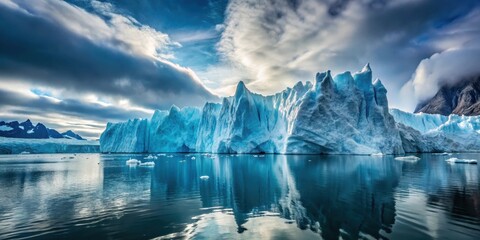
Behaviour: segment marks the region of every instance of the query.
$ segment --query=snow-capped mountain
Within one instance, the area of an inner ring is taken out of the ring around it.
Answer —
[[[77,134],[70,130],[64,133],[60,133],[54,129],[47,128],[44,124],[40,123],[33,125],[29,119],[24,122],[20,123],[18,121],[14,121],[10,122],[0,121],[0,137],[19,138],[41,139],[52,138],[60,139],[63,138],[82,140],[84,140],[81,136]]]
[[[361,71],[354,74],[346,72],[332,78],[330,71],[316,74],[314,83],[298,83],[293,87],[271,96],[264,96],[250,92],[243,82],[239,82],[234,96],[223,99],[222,104],[208,103],[201,109],[189,107],[181,109],[174,106],[168,111],[156,111],[151,119],[137,119],[115,124],[109,123],[100,138],[101,152],[203,152],[226,153],[291,153],[314,154],[366,154],[377,153],[396,154],[404,152],[400,135],[393,118],[389,113],[385,88],[379,79],[372,83],[372,72],[368,64]]]
[[[427,101],[422,103],[417,106],[415,111],[416,113],[420,112],[432,114],[438,114],[447,115],[452,114],[472,116],[480,115],[480,76],[465,80],[451,86],[449,85],[443,86],[436,94],[436,95]]]

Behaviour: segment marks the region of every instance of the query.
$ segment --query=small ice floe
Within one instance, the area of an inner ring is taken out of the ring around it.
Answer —
[[[27,151],[23,151],[20,153],[18,153],[22,155],[26,154],[30,154],[31,153]]]
[[[411,155],[411,156],[396,157],[394,158],[395,160],[404,161],[415,162],[419,160],[420,160],[420,158],[416,156]]]
[[[441,155],[439,156],[451,155],[451,153],[444,152],[442,153],[433,153],[433,155]]]
[[[256,158],[260,156],[256,155],[253,155],[253,157],[257,157]]]
[[[173,155],[169,155],[166,157],[171,158],[173,157]]]
[[[151,154],[146,157],[143,159],[150,160],[157,159],[157,156],[151,155]]]
[[[164,153],[161,153],[157,154],[157,156],[166,156],[166,154]]]
[[[151,161],[147,162],[142,162],[144,163],[140,162],[139,165],[139,166],[152,167],[156,166],[155,165],[155,162]]]
[[[477,160],[473,159],[461,159],[453,157],[454,158],[450,158],[446,160],[449,163],[453,164],[457,163],[472,164],[477,164]]]
[[[180,160],[179,163],[183,163],[187,160]]]
[[[374,153],[370,154],[370,156],[379,157],[385,156],[384,155],[384,154],[380,152],[376,152],[378,153]]]
[[[204,180],[208,180],[209,178],[209,176],[205,175],[199,177],[201,178],[199,179]]]
[[[196,158],[195,157],[191,157],[191,160],[195,160]]]
[[[142,162],[136,159],[130,159],[126,161],[126,164],[130,166],[135,166],[140,164]]]

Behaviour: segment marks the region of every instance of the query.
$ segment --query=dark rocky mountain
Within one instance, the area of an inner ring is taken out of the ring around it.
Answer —
[[[474,115],[480,115],[480,76],[466,80],[451,86],[445,86],[440,89],[433,98],[418,105],[415,110],[416,113],[421,112],[426,113],[447,115],[452,114],[473,116]]]
[[[61,134],[54,129],[47,128],[46,126],[41,123],[34,125],[32,123],[29,119],[27,121],[20,123],[18,121],[14,121],[10,122],[0,121],[0,137],[23,138],[39,139],[54,138],[63,138],[72,139],[85,140],[81,136],[77,134],[70,130],[66,132]]]
[[[67,131],[61,134],[66,138],[68,138],[80,140],[86,140],[84,139],[79,135],[70,130]]]

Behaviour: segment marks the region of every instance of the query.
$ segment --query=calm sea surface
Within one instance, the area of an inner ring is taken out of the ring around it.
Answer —
[[[431,155],[418,155],[422,159],[416,162],[398,161],[391,157],[350,156],[246,155],[190,155],[178,154],[159,156],[154,167],[129,167],[125,161],[131,158],[142,160],[146,155],[54,154],[36,155],[0,155],[0,239],[153,239],[187,238],[200,239],[372,239],[380,238],[397,239],[480,239],[480,169],[478,165],[459,164],[451,165],[444,161],[451,156]],[[478,154],[454,154],[455,157],[480,159]]]

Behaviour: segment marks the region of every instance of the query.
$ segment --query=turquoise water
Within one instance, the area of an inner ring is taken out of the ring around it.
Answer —
[[[398,161],[390,157],[351,156],[213,155],[187,155],[159,156],[154,167],[129,167],[125,162],[130,158],[143,159],[146,155],[54,154],[50,155],[0,155],[0,239],[50,239],[54,238],[73,239],[97,238],[102,239],[167,239],[171,238],[216,239],[342,239],[375,238],[404,239],[477,239],[480,235],[480,168],[476,165],[457,164],[452,166],[444,161],[451,156],[419,155],[422,160],[415,162]],[[457,155],[453,156],[480,159],[480,155]]]

